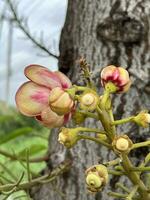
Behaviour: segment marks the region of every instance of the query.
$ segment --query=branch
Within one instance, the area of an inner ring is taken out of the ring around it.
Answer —
[[[47,183],[53,181],[58,176],[62,174],[67,171],[70,167],[71,164],[70,161],[65,161],[65,162],[61,164],[53,170],[50,174],[44,175],[34,179],[30,180],[30,182],[28,181],[22,182],[18,184],[17,183],[17,187],[16,187],[16,183],[14,184],[8,184],[0,186],[0,192],[7,192],[11,191],[15,186],[15,192],[21,190],[25,190],[29,189],[34,186],[40,184],[44,184],[45,182],[43,181],[47,181]]]
[[[122,184],[118,182],[118,183],[115,184],[115,187],[122,189],[124,192],[130,193],[130,191],[127,187]]]
[[[142,147],[149,146],[150,144],[150,140],[148,140],[148,141],[136,143],[134,144],[133,145],[132,149],[141,148]]]
[[[99,139],[85,135],[79,135],[81,134],[78,135],[80,139],[89,140],[90,140],[103,145],[106,146],[106,147],[111,149],[111,145],[100,139]]]
[[[108,192],[107,194],[110,196],[120,198],[126,198],[128,195],[114,192]]]
[[[46,46],[36,39],[35,38],[23,24],[22,22],[23,22],[21,18],[20,19],[15,8],[13,5],[14,4],[10,1],[12,0],[7,0],[7,2],[13,15],[12,20],[16,22],[18,26],[31,41],[39,48],[50,56],[56,59],[57,59],[60,57],[54,54],[50,51],[49,50]]]
[[[18,160],[18,159],[24,162],[26,162],[26,158],[18,158],[18,156],[14,154],[9,153],[1,149],[0,150],[0,154],[11,159],[12,160]],[[29,159],[29,162],[34,163],[46,161],[49,159],[47,155],[45,155],[40,157],[34,158]]]
[[[135,185],[129,194],[126,198],[126,200],[132,200],[136,193],[138,188],[138,185]]]

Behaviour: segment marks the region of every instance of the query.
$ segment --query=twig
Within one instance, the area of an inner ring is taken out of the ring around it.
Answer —
[[[128,196],[126,194],[122,194],[114,192],[108,192],[108,195],[113,197],[122,198],[126,198]]]
[[[83,139],[87,140],[85,139],[90,140],[103,145],[111,149],[111,145],[103,141],[103,140],[92,137],[85,135],[79,135],[81,134],[78,135],[80,139]]]
[[[126,200],[132,200],[136,193],[138,188],[138,185],[135,185],[128,196],[127,195]]]
[[[21,17],[20,19],[19,17],[16,10],[11,1],[12,0],[7,0],[7,2],[13,15],[13,19],[16,23],[17,22],[18,27],[22,30],[27,37],[39,48],[43,51],[47,53],[48,55],[53,57],[53,58],[57,59],[60,57],[54,54],[50,51],[49,50],[46,46],[36,39],[35,38],[27,29],[23,24],[22,21]]]
[[[122,184],[121,183],[117,183],[114,185],[118,188],[120,188],[124,191],[128,193],[130,193],[130,190]]]
[[[37,178],[31,180],[30,182],[26,181],[18,184],[15,191],[24,190],[26,190],[36,185],[41,184],[42,184],[42,181],[47,180],[50,182],[56,178],[58,176],[62,174],[69,169],[71,164],[70,160],[68,160],[61,164],[57,167],[49,174],[44,175]],[[8,184],[0,186],[0,192],[5,192],[9,191],[14,188],[15,184]]]
[[[29,159],[29,150],[27,148],[26,153],[26,158],[27,168],[27,172],[28,180],[30,183],[31,179],[30,166]]]
[[[0,149],[0,154],[11,159],[12,160],[18,160],[18,159],[24,162],[26,162],[26,158],[18,158],[18,156],[7,152],[7,151]],[[29,161],[30,163],[43,162],[48,160],[50,158],[46,155],[40,157],[34,158],[29,159]]]
[[[117,171],[113,170],[108,170],[108,173],[112,175],[121,176],[125,174],[122,172]]]

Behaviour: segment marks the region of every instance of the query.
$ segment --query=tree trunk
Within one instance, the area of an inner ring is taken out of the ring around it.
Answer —
[[[142,109],[150,108],[150,102],[149,98],[150,90],[150,53],[150,7],[149,0],[81,0],[69,0],[65,24],[62,30],[60,45],[59,69],[63,72],[69,75],[73,83],[83,83],[79,80],[80,74],[80,70],[78,66],[77,61],[81,56],[85,57],[91,66],[91,70],[95,70],[93,75],[95,82],[99,88],[101,87],[99,81],[99,73],[102,67],[112,64],[125,67],[130,73],[132,80],[132,86],[129,92],[121,95],[113,96],[113,100],[115,119],[119,119],[136,113]],[[34,197],[35,200],[60,200],[64,199],[69,200],[91,200],[96,199],[109,200],[114,198],[108,197],[106,193],[110,189],[114,190],[114,184],[119,179],[113,177],[110,181],[110,185],[102,192],[95,195],[89,194],[86,190],[84,171],[88,167],[99,162],[107,161],[113,158],[113,153],[107,151],[106,148],[99,146],[92,142],[82,141],[69,151],[62,147],[57,141],[56,129],[51,136],[49,143],[50,161],[48,166],[53,168],[68,156],[72,159],[73,163],[71,170],[59,178],[51,184],[43,186],[35,190]],[[137,127],[136,125],[127,124],[118,127],[118,133],[129,133],[128,135],[135,141],[141,141],[146,140],[149,129],[142,129]],[[138,160],[140,161],[148,150],[145,148],[138,152]],[[99,126],[99,124],[89,120],[85,125],[92,126]],[[130,156],[134,157],[133,152]]]

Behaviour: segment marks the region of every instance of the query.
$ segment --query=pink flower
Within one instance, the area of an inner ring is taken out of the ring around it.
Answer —
[[[71,81],[62,73],[58,71],[54,72],[52,72],[46,68],[42,66],[38,65],[31,65],[26,67],[24,72],[26,76],[30,81],[24,83],[18,90],[16,94],[16,104],[20,112],[25,115],[30,117],[34,116],[39,122],[48,127],[59,127],[61,126],[69,120],[71,116],[71,112],[73,108],[73,104],[72,103],[72,107],[69,108],[65,114],[60,116],[56,113],[52,111],[49,105],[49,101],[50,95],[53,91],[53,89],[58,88],[59,88],[63,91],[66,89],[71,87],[72,85]]]
[[[130,81],[129,75],[127,70],[121,67],[118,67],[111,65],[106,67],[101,71],[101,80],[102,86],[104,86],[105,88],[105,86],[108,82],[112,82],[117,88],[117,91],[116,92],[122,93],[128,91],[128,88],[129,90],[131,83],[131,79]]]

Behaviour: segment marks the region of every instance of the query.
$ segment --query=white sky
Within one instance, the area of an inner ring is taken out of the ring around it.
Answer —
[[[24,16],[28,18],[29,30],[37,36],[40,36],[40,32],[43,31],[45,40],[47,45],[52,47],[52,51],[59,55],[58,48],[59,40],[61,29],[64,23],[67,5],[67,0],[32,0],[34,1],[28,0],[18,0],[19,4],[18,7],[18,11],[20,16]],[[52,70],[57,70],[57,60],[51,57],[44,57],[38,56],[44,54],[38,49],[33,47],[31,41],[22,39],[25,35],[19,29],[14,26],[13,30],[13,45],[12,49],[11,76],[10,78],[11,82],[10,86],[9,103],[11,104],[15,104],[14,98],[16,91],[21,84],[27,80],[23,73],[25,66],[35,63],[43,65],[47,67]],[[6,100],[6,63],[7,59],[8,37],[8,22],[4,21],[2,28],[2,33],[0,39],[0,100]],[[2,12],[3,5],[5,1],[0,0],[0,16]],[[16,2],[17,0],[12,0],[12,2]]]

